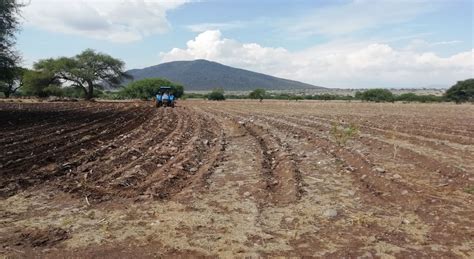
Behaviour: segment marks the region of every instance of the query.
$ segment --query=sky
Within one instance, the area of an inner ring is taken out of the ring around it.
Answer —
[[[371,88],[376,87],[395,88],[449,87],[457,81],[474,77],[474,63],[473,0],[258,0],[200,0],[22,0],[28,5],[22,9],[22,29],[18,34],[17,49],[23,54],[24,66],[30,66],[40,59],[63,56],[74,56],[89,47],[125,61],[127,69],[140,68],[171,61],[205,59],[240,68],[331,88]]]

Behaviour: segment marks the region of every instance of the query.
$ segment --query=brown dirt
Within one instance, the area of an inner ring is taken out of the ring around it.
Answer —
[[[474,178],[474,106],[445,104],[377,104],[334,102],[240,101],[213,102],[199,101],[183,101],[175,108],[157,109],[147,102],[82,103],[0,103],[0,255],[18,257],[141,257],[238,256],[395,257],[474,257],[474,209],[472,196]],[[339,146],[331,133],[333,125],[347,125],[351,123],[358,126],[360,134]]]

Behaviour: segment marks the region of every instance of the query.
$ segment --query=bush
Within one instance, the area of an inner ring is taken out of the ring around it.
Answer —
[[[302,97],[304,96],[295,95],[293,95],[289,97],[289,100],[293,100],[297,101],[305,99]]]
[[[431,102],[441,102],[443,101],[443,97],[432,95],[417,95],[413,93],[406,93],[398,96],[396,98],[397,101],[412,102],[420,102],[424,103]]]
[[[263,89],[257,88],[259,89],[256,89],[249,94],[249,98],[254,99],[259,99],[261,101],[263,100],[266,94],[266,91]]]
[[[219,89],[215,89],[210,93],[209,93],[207,97],[209,101],[210,100],[214,100],[218,101],[225,100],[224,90],[221,88],[217,88]]]
[[[447,100],[454,101],[457,103],[468,102],[474,102],[474,79],[468,79],[463,81],[459,81],[449,89],[446,91],[445,96]]]
[[[268,99],[287,100],[290,100],[290,95],[286,93],[281,93],[279,94],[273,94],[266,96]]]
[[[119,91],[119,96],[123,98],[137,98],[147,100],[154,97],[159,91],[161,86],[170,86],[172,92],[176,98],[180,98],[184,92],[183,86],[174,83],[165,79],[155,78],[142,79],[144,80],[135,81],[131,83],[124,88]]]
[[[63,88],[64,97],[77,98],[81,98],[85,96],[84,92],[81,88],[75,87],[67,87]]]
[[[361,93],[360,96],[361,100],[365,101],[382,102],[394,102],[395,100],[394,96],[391,91],[390,91],[386,89],[371,89]]]
[[[196,99],[207,99],[207,95],[199,93],[187,93],[183,94],[181,98],[184,99],[189,99],[187,98]]]
[[[413,93],[405,93],[396,97],[396,100],[399,101],[411,102],[418,101],[418,95],[417,95]]]
[[[350,139],[358,135],[359,133],[359,129],[356,124],[352,124],[352,123],[347,126],[341,125],[336,124],[338,123],[333,123],[332,127],[330,132],[335,142],[340,146],[344,146],[347,142]]]
[[[64,96],[64,92],[62,88],[60,86],[54,85],[49,85],[49,86],[43,89],[43,94],[46,96],[51,96],[62,97]]]

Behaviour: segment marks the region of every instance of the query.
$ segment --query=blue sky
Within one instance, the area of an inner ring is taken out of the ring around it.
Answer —
[[[211,1],[103,0],[31,0],[31,4],[23,10],[24,25],[18,36],[18,49],[24,54],[24,63],[28,66],[39,59],[60,56],[72,56],[87,48],[92,48],[119,58],[126,62],[128,68],[139,68],[175,60],[209,59],[228,65],[323,86],[345,88],[450,86],[458,80],[474,77],[473,37],[473,0],[372,0],[254,1],[247,0],[239,1],[215,0]]]

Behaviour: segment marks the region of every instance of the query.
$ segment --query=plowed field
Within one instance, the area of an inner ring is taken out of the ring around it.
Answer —
[[[180,101],[176,108],[154,108],[151,103],[0,103],[0,255],[24,257],[86,257],[237,256],[389,257],[474,257],[474,106],[447,104],[377,104],[334,102],[240,101],[211,102],[203,101]],[[359,130],[345,142],[338,141],[333,127],[346,127],[351,124]]]

